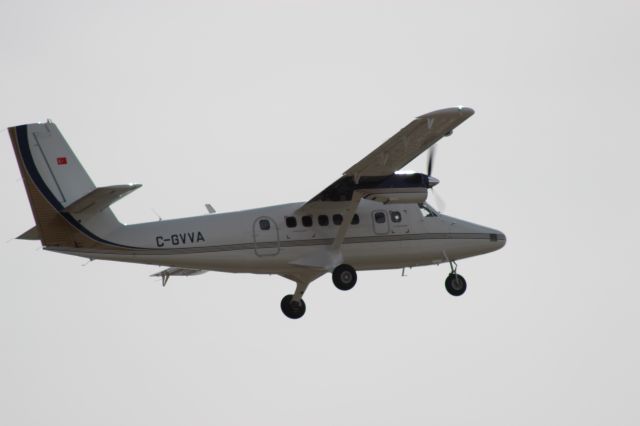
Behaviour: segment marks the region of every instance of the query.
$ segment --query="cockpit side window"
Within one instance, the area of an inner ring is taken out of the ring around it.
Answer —
[[[432,207],[426,203],[420,203],[419,206],[423,217],[434,217],[438,216],[438,212]]]

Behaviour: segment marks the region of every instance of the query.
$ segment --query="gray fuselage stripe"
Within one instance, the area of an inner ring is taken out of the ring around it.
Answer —
[[[333,242],[334,238],[320,238],[311,240],[303,240],[277,241],[256,243],[252,242],[234,244],[199,247],[173,248],[153,248],[145,249],[143,248],[130,250],[132,255],[170,255],[249,250],[269,248],[287,248],[311,246],[324,246],[329,245]],[[427,240],[467,240],[471,239],[478,240],[491,240],[491,234],[487,233],[423,233],[421,234],[387,235],[356,237],[352,237],[345,239],[343,245],[350,244],[406,241]],[[65,248],[47,247],[49,250],[79,253],[108,253],[111,251],[101,250],[79,250],[71,248]],[[112,252],[114,253],[123,254],[121,250]]]

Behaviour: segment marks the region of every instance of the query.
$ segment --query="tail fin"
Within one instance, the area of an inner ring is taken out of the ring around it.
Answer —
[[[96,187],[59,131],[56,125],[51,122],[17,126],[8,129],[36,223],[36,229],[27,231],[23,236],[39,237],[44,246],[96,248],[115,248],[112,244],[97,235],[105,235],[122,226],[108,206],[117,199],[139,186],[129,186],[125,185],[103,188]]]

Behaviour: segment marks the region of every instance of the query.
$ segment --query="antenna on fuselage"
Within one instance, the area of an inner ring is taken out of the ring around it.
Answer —
[[[210,215],[217,212],[216,211],[211,205],[212,204],[207,203],[206,205],[205,203],[205,207]]]
[[[158,221],[162,221],[163,220],[162,218],[155,209],[151,208],[152,212],[157,216],[158,220]]]

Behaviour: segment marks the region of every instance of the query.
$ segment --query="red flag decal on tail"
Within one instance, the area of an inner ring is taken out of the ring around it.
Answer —
[[[57,160],[57,164],[60,165],[66,165],[67,163],[67,158],[65,157],[58,157]]]

